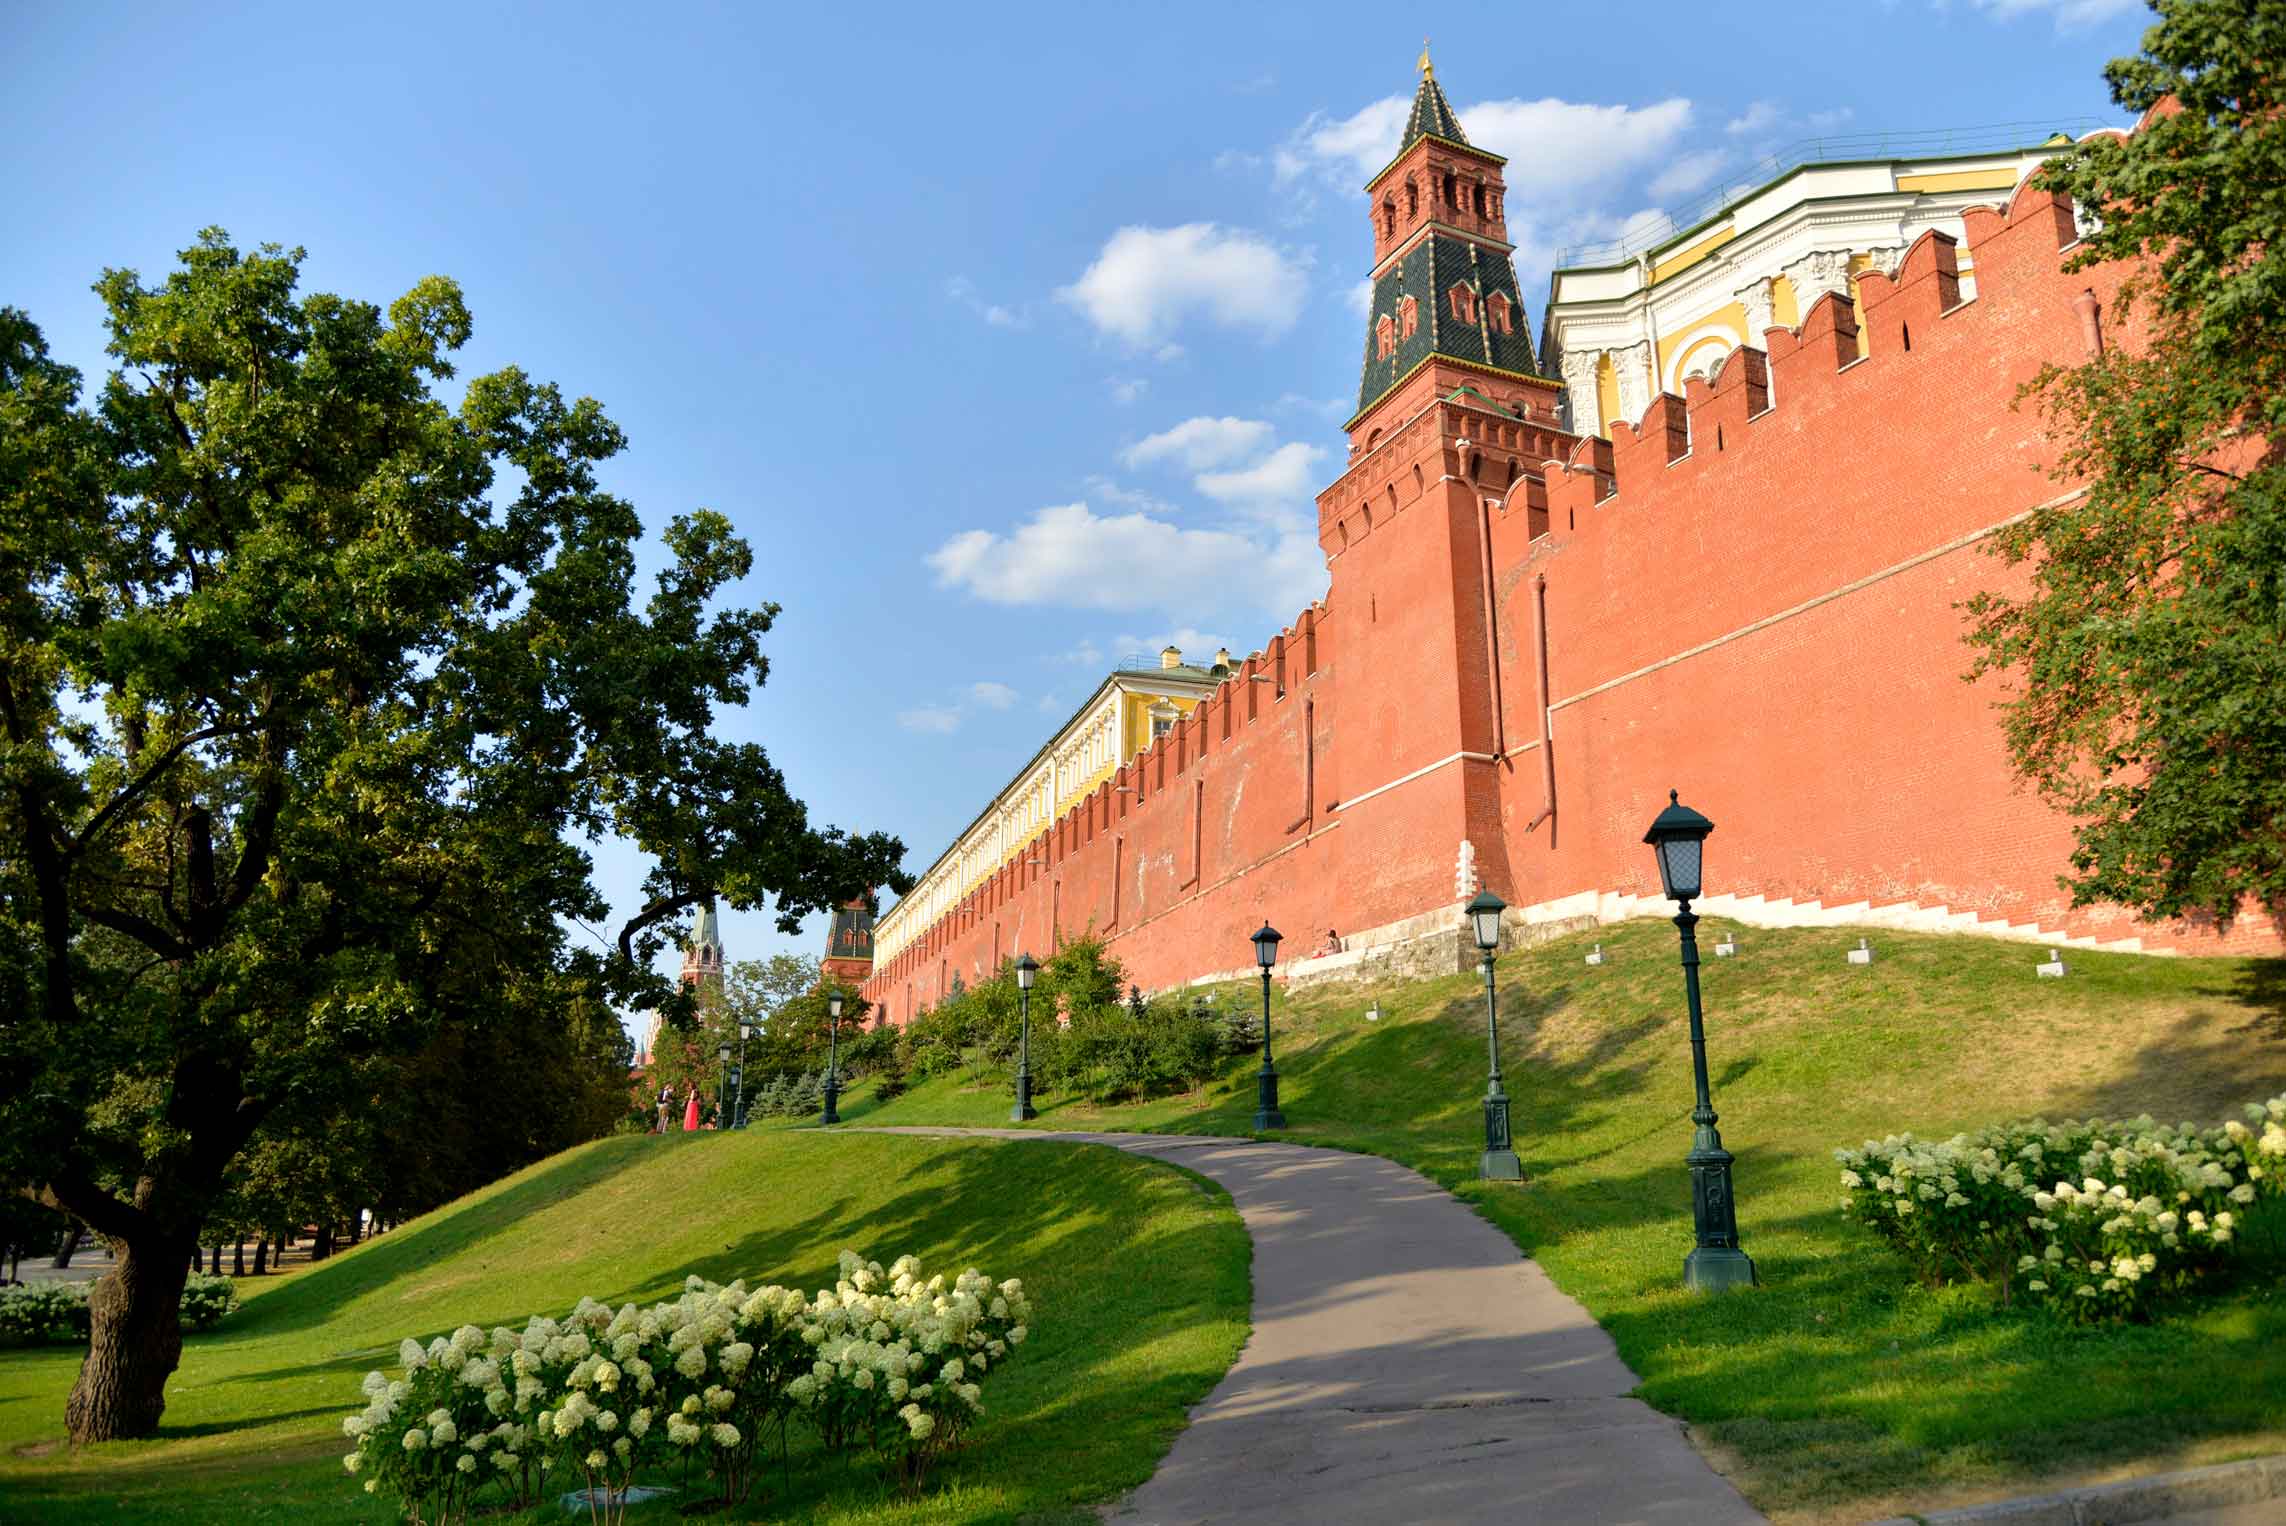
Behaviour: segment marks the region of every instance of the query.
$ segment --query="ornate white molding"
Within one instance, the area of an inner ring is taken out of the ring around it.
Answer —
[[[1820,297],[1830,292],[1847,295],[1849,287],[1848,272],[1849,250],[1816,250],[1801,259],[1784,267],[1784,272],[1794,289],[1798,311],[1804,315]]]
[[[1763,344],[1766,331],[1775,324],[1771,279],[1766,277],[1754,281],[1734,294],[1744,307],[1746,318],[1746,343],[1759,349]]]
[[[1618,388],[1620,419],[1632,425],[1639,423],[1651,401],[1650,348],[1647,342],[1640,341],[1609,352]]]
[[[1567,352],[1562,356],[1561,365],[1572,431],[1579,434],[1600,433],[1603,427],[1597,383],[1597,365],[1600,352]]]

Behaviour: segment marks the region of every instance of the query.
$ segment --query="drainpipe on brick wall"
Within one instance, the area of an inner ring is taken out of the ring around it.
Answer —
[[[1525,829],[1529,833],[1555,815],[1555,779],[1550,734],[1551,694],[1549,676],[1548,635],[1545,573],[1536,573],[1534,597],[1537,655],[1539,675],[1539,748],[1542,766],[1544,797],[1544,808]]]
[[[1483,612],[1493,727],[1492,757],[1497,760],[1505,757],[1505,726],[1497,638],[1497,605],[1491,549],[1490,518],[1496,501],[1480,495],[1479,522]]]

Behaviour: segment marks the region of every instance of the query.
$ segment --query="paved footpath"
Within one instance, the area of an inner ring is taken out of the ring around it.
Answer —
[[[1423,1176],[1378,1157],[1296,1145],[1186,1136],[908,1128],[896,1132],[1092,1142],[1179,1163],[1229,1190],[1254,1243],[1252,1334],[1234,1366],[1199,1407],[1152,1479],[1110,1512],[1112,1520],[1170,1526],[1196,1522],[1305,1523],[1523,1522],[1567,1526],[1726,1526],[1763,1519],[1693,1450],[1678,1422],[1627,1396],[1637,1383],[1603,1330],[1493,1226]]]

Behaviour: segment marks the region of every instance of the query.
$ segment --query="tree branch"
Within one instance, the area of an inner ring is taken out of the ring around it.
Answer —
[[[254,729],[255,722],[212,726],[190,733],[174,744],[106,804],[66,848],[66,859],[76,857],[114,818],[132,804],[192,746],[219,736],[241,734]]]
[[[113,906],[97,905],[82,905],[79,910],[86,919],[131,938],[162,958],[180,960],[189,958],[195,951],[191,946],[146,919]]]
[[[697,904],[713,893],[705,889],[695,889],[681,895],[655,900],[621,928],[617,941],[621,959],[631,967],[637,963],[632,944],[634,938],[642,929],[675,912]]]

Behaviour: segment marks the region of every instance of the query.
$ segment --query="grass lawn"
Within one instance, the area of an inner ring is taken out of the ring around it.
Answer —
[[[399,1339],[565,1311],[584,1293],[615,1303],[670,1296],[687,1274],[830,1287],[844,1245],[885,1262],[910,1251],[933,1270],[1022,1277],[1038,1309],[1030,1342],[985,1384],[986,1418],[922,1500],[896,1501],[875,1469],[807,1455],[797,1427],[790,1496],[771,1471],[749,1509],[774,1519],[841,1522],[1092,1521],[1088,1507],[1145,1480],[1196,1403],[1232,1363],[1248,1332],[1250,1244],[1225,1193],[1195,1174],[1106,1150],[1074,1146],[760,1131],[611,1139],[565,1153],[345,1254],[288,1277],[241,1281],[248,1306],[210,1334],[188,1337],[159,1439],[72,1451],[60,1445],[62,1402],[78,1368],[77,1350],[0,1351],[0,1518],[12,1522],[355,1522],[390,1518],[340,1467],[342,1417],[362,1404],[357,1382],[368,1368],[391,1363]],[[653,1505],[630,1515],[673,1520],[674,1508]],[[550,1505],[531,1519],[567,1520]]]
[[[1736,1165],[1743,1239],[1766,1285],[1754,1293],[1702,1300],[1680,1289],[1681,1262],[1692,1241],[1686,1172],[1692,1083],[1673,928],[1642,920],[1504,957],[1500,965],[1503,1057],[1527,1183],[1497,1187],[1475,1181],[1485,1056],[1481,977],[1307,991],[1275,1007],[1286,1138],[1380,1154],[1420,1169],[1481,1209],[1610,1329],[1653,1405],[1684,1418],[1758,1505],[1781,1518],[1848,1520],[2028,1491],[2042,1484],[2286,1450],[2286,1213],[2252,1225],[2234,1282],[2219,1296],[2137,1327],[2090,1330],[1995,1306],[1980,1289],[1919,1289],[1899,1261],[1840,1218],[1835,1147],[1902,1130],[1935,1136],[2011,1115],[2151,1114],[2213,1123],[2286,1089],[2286,961],[2174,959],[2072,952],[2066,981],[2035,980],[2036,949],[1998,941],[1872,931],[1877,963],[1846,965],[1855,930],[1740,931],[1742,956],[1703,965],[1715,1099]],[[1255,1099],[1250,1068],[1196,1094],[1116,1107],[1039,1097],[1040,1127],[1105,1127],[1246,1134]],[[1005,1124],[1009,1097],[999,1078],[946,1077],[882,1105],[859,1089],[842,1104],[848,1122]],[[1582,962],[1593,940],[1611,953],[1605,967]],[[1701,927],[1705,950],[1724,924]]]

